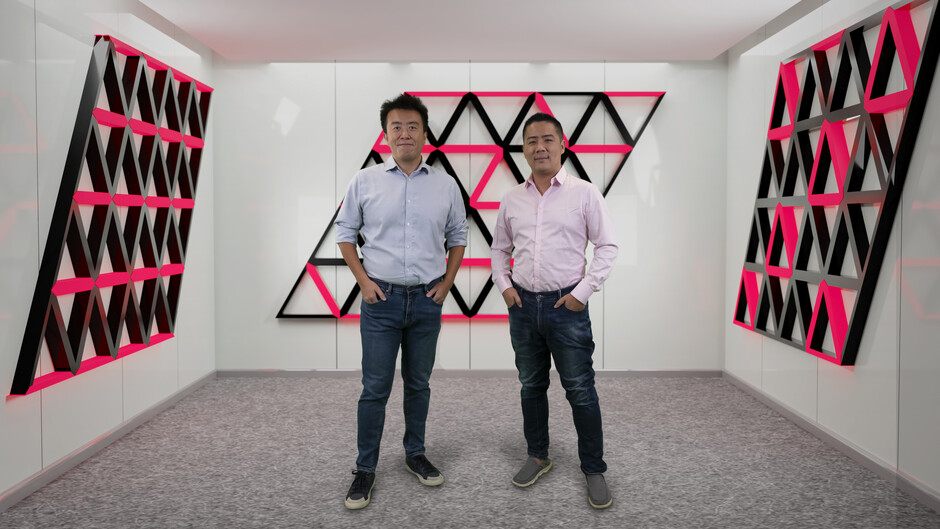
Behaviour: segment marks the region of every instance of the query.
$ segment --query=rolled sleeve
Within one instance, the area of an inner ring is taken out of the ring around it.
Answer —
[[[466,247],[468,242],[468,225],[465,207],[458,188],[454,184],[451,194],[451,205],[445,228],[445,237],[446,243],[445,247],[449,249],[456,246],[462,246]]]
[[[359,175],[357,174],[351,181],[348,187],[343,201],[334,223],[335,231],[335,243],[341,243],[346,242],[356,244],[359,232],[362,225],[362,217],[361,210],[359,206],[358,187]]]

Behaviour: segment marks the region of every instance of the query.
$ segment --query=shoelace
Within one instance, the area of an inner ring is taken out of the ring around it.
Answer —
[[[430,462],[430,461],[425,458],[421,457],[417,457],[413,459],[414,466],[416,471],[424,477],[426,477],[436,470]]]
[[[356,476],[352,485],[352,490],[362,492],[364,493],[367,486],[367,479],[368,473],[364,471],[355,470],[351,473]]]

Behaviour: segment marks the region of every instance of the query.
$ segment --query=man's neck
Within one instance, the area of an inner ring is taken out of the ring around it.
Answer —
[[[557,171],[550,173],[532,173],[532,180],[540,194],[544,194],[551,185],[551,181],[553,177],[557,174]]]
[[[411,175],[421,164],[422,160],[420,157],[415,160],[407,161],[401,161],[395,158],[395,162],[398,166],[401,171],[406,175]]]

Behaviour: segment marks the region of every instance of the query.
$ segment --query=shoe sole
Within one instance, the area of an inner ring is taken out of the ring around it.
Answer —
[[[596,509],[606,509],[612,505],[612,498],[611,496],[605,504],[598,504],[594,503],[593,499],[588,494],[588,498],[590,506]],[[585,476],[585,481],[587,484],[587,479]]]
[[[525,488],[530,486],[534,484],[541,476],[549,471],[553,468],[553,463],[550,461],[548,465],[540,470],[533,478],[533,479],[526,483],[519,483],[513,477],[512,483],[516,486],[521,488]]]
[[[365,499],[363,500],[351,500],[347,497],[344,503],[346,508],[350,510],[357,510],[362,509],[369,505],[371,498],[371,493],[374,483],[373,485],[369,490]]]
[[[406,464],[406,468],[410,473],[414,474],[423,485],[430,486],[438,486],[444,483],[444,477],[442,474],[435,478],[425,478],[413,470]]]

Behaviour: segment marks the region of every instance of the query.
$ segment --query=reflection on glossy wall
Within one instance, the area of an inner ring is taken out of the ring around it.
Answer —
[[[70,2],[58,0],[0,2],[0,179],[0,387],[10,388],[56,197],[96,34],[111,34],[196,77],[211,81],[211,64],[207,51],[193,42],[182,43],[169,36],[179,32],[129,0]],[[209,154],[200,171],[200,209],[195,210],[187,260],[187,286],[180,298],[180,324],[173,339],[31,395],[0,399],[0,495],[56,462],[106,435],[112,430],[214,370],[214,313],[212,236],[213,210],[212,160]],[[53,370],[46,350],[41,353],[37,376]],[[205,151],[212,153],[211,135]]]

